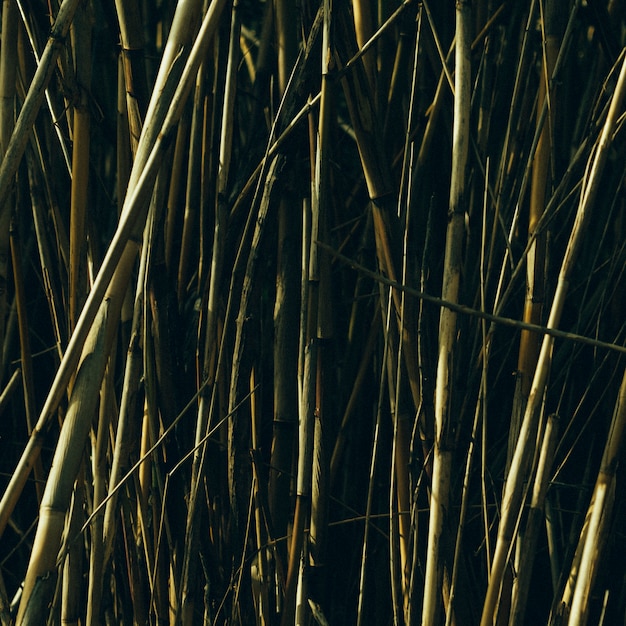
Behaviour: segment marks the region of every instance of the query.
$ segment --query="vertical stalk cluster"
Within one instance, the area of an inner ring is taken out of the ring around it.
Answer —
[[[624,601],[623,575],[613,555],[623,552],[623,437],[625,408],[623,294],[626,278],[623,115],[626,74],[624,19],[615,2],[415,2],[244,2],[227,0],[93,3],[68,0],[48,5],[3,0],[0,54],[0,394],[0,624],[300,624],[497,625],[619,623]]]

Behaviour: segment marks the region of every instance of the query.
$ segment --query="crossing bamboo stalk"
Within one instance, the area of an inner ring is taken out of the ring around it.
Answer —
[[[552,358],[554,339],[545,335],[543,342],[510,471],[505,484],[502,510],[491,576],[481,618],[481,626],[491,626],[497,609],[498,598],[511,544],[514,537],[516,522],[522,502],[523,477],[528,470],[528,463],[533,453],[541,400],[546,386]],[[620,73],[605,121],[592,158],[581,195],[576,217],[561,266],[558,282],[548,321],[549,328],[559,326],[574,263],[579,252],[589,215],[598,192],[615,124],[620,112],[626,86],[626,58],[621,61]]]

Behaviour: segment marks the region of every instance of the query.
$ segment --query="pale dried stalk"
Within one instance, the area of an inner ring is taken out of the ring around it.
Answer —
[[[518,441],[504,489],[501,517],[491,578],[488,586],[480,626],[491,626],[494,622],[503,577],[520,510],[523,503],[523,488],[529,463],[535,450],[537,426],[542,401],[552,360],[553,337],[545,335]],[[582,192],[576,217],[562,264],[547,326],[554,329],[559,324],[574,264],[582,241],[582,237],[600,185],[606,159],[626,88],[626,60],[625,56],[604,126],[595,151],[591,158],[590,169]]]
[[[5,205],[10,192],[12,180],[17,170],[27,144],[34,121],[38,113],[44,97],[46,88],[56,67],[56,60],[61,50],[75,12],[80,0],[63,0],[52,28],[45,48],[27,94],[0,166],[0,216],[8,210]]]
[[[88,3],[82,3],[78,9],[71,29],[75,67],[75,88],[79,90],[78,100],[73,109],[72,150],[72,170],[70,212],[69,319],[70,333],[75,324],[87,293],[87,217],[89,184],[91,119],[90,110],[89,93],[91,82],[91,47],[92,43],[91,32],[93,17],[90,12]]]
[[[47,85],[54,71],[57,58],[61,50],[79,0],[64,0],[61,5],[47,43],[9,142],[6,146],[0,168],[0,256],[8,257],[8,242],[10,207],[7,203],[10,194],[13,178],[18,168],[31,132],[36,117],[42,103]],[[43,442],[38,423],[17,469],[13,474],[0,503],[0,535],[2,534],[20,495]],[[74,366],[79,353],[80,347],[74,356]],[[4,313],[0,305],[0,317],[4,320]],[[2,242],[6,235],[6,247]],[[0,266],[0,277],[3,271]],[[6,268],[4,275],[6,280]]]
[[[580,560],[574,559],[576,569],[572,569],[568,581],[568,588],[574,587],[570,607],[565,605],[569,613],[569,625],[574,626],[584,626],[587,622],[590,598],[595,580],[602,563],[601,556],[607,540],[612,519],[611,515],[615,501],[616,474],[621,451],[623,447],[624,431],[626,427],[626,373],[625,371],[620,388],[600,468],[587,514],[587,518],[577,551],[580,555]]]
[[[214,372],[209,372],[212,351],[219,344],[217,327],[225,249],[224,248],[228,216],[225,204],[225,196],[231,164],[233,121],[237,88],[237,66],[239,51],[239,39],[240,25],[237,9],[233,8],[231,14],[224,98],[219,149],[219,168],[217,174],[216,215],[215,222],[205,343],[205,350],[202,375],[203,379],[210,376],[212,383],[220,365],[214,366]],[[196,585],[198,526],[198,498],[201,492],[201,484],[206,452],[206,445],[199,445],[206,437],[214,401],[214,394],[207,389],[200,397],[196,422],[195,435],[196,448],[193,459],[191,483],[186,525],[186,532],[180,595],[180,607],[182,624],[192,623],[195,600],[193,592]],[[179,294],[182,287],[179,283]]]
[[[111,417],[114,412],[114,368],[108,367],[103,382],[97,429],[92,435],[92,459],[93,493],[92,500],[94,510],[102,503],[106,495],[107,463],[107,453],[109,446],[109,432]],[[87,601],[86,624],[98,624],[100,619],[102,602],[104,573],[103,514],[98,514],[92,519],[89,564],[89,575]]]
[[[435,441],[433,453],[433,469],[422,623],[429,626],[435,625],[443,584],[444,558],[442,542],[449,501],[454,423],[454,416],[450,414],[453,375],[452,365],[456,335],[456,313],[448,309],[442,309],[440,317],[437,372],[435,396]],[[455,89],[452,166],[452,177],[450,185],[450,205],[446,238],[442,299],[452,302],[458,302],[465,221],[464,199],[469,137],[471,82],[471,24],[471,9],[468,1],[456,3]]]
[[[90,336],[84,347],[81,366],[77,372],[74,387],[55,453],[40,509],[40,516],[16,621],[19,626],[44,624],[49,598],[44,594],[33,594],[39,579],[56,576],[57,558],[75,480],[82,460],[84,447],[99,397],[99,389],[106,363],[105,348],[105,331],[108,312],[108,303],[104,303],[99,315],[101,333]],[[24,617],[28,608],[28,617]]]
[[[138,249],[138,244],[130,240],[131,236],[141,229],[153,183],[165,150],[169,144],[179,119],[196,71],[212,36],[225,1],[220,0],[211,5],[184,69],[180,67],[180,53],[190,36],[189,25],[195,22],[198,8],[182,2],[176,14],[147,116],[147,120],[131,174],[129,189],[119,223],[75,328],[35,428],[0,504],[0,532],[4,529],[44,441],[47,429],[78,362],[81,350],[105,295],[110,298],[111,309],[119,311]],[[10,178],[10,164],[20,152],[18,127],[11,140],[13,158],[4,160],[0,169],[0,201]],[[111,326],[107,330],[106,345],[110,345],[117,322],[117,315],[111,315]]]
[[[529,511],[521,549],[520,563],[517,569],[517,577],[514,582],[513,593],[511,604],[510,626],[519,626],[523,625],[529,598],[529,592],[539,532],[544,516],[544,503],[551,476],[551,469],[558,436],[558,417],[553,414],[548,417],[543,439],[536,472]]]

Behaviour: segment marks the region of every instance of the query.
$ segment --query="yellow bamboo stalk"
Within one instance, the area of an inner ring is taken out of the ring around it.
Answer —
[[[114,412],[114,367],[108,366],[103,383],[97,429],[92,434],[92,463],[93,491],[92,500],[94,510],[102,503],[106,495],[107,463],[107,455],[109,440],[109,432],[111,417]],[[91,520],[90,535],[89,574],[87,597],[86,624],[98,624],[100,620],[103,593],[104,589],[103,581],[105,573],[103,533],[104,514],[100,513]],[[115,363],[113,358],[110,363]]]
[[[581,558],[575,558],[563,597],[562,608],[569,617],[568,623],[572,626],[583,626],[588,622],[589,602],[597,575],[602,562],[601,556],[606,545],[610,528],[615,497],[616,476],[620,455],[624,442],[624,432],[626,428],[626,373],[625,371],[619,391],[600,467],[588,509],[585,523],[576,552]]]
[[[59,438],[40,509],[40,516],[16,621],[19,626],[24,626],[45,623],[48,602],[46,597],[34,593],[39,579],[56,576],[57,558],[74,484],[82,459],[84,446],[98,401],[100,384],[106,363],[105,348],[105,332],[108,307],[106,303],[101,309],[99,316],[102,332],[92,334],[84,346],[81,366],[76,374],[74,388]]]
[[[69,328],[73,329],[87,293],[87,240],[86,233],[90,159],[90,115],[89,92],[91,84],[91,33],[93,17],[90,13],[88,3],[82,3],[76,14],[71,30],[75,65],[74,69],[76,82],[75,86],[78,92],[73,110],[72,177],[71,184],[70,218],[69,309]]]
[[[422,623],[429,626],[436,624],[437,611],[440,605],[443,585],[444,558],[442,539],[449,506],[449,493],[451,478],[454,423],[454,416],[450,411],[452,396],[454,347],[456,339],[456,314],[448,309],[443,309],[440,316],[437,370],[435,396],[435,441],[433,453],[433,469]],[[463,1],[456,4],[455,86],[452,164],[452,177],[450,185],[450,205],[446,238],[442,298],[447,301],[458,302],[459,294],[465,219],[464,198],[469,139],[471,84],[471,10],[469,2]]]
[[[79,0],[64,0],[61,5],[47,43],[30,86],[9,142],[5,149],[4,157],[0,165],[0,257],[8,254],[8,240],[10,208],[7,203],[11,188],[13,178],[18,168],[31,132],[34,122],[43,100],[46,87],[55,68],[56,60],[61,50]],[[12,475],[11,480],[0,502],[0,536],[4,530],[21,492],[43,442],[40,429],[36,426],[16,472]],[[7,238],[4,250],[2,240],[6,233]],[[59,390],[59,400],[63,391]],[[3,273],[0,266],[0,279]]]
[[[483,608],[481,626],[492,626],[499,602],[500,590],[511,544],[514,538],[516,524],[523,501],[523,487],[530,460],[534,453],[538,418],[552,360],[553,338],[547,334],[543,340],[542,346],[510,471],[505,484],[498,536],[491,575]],[[626,89],[626,56],[624,56],[619,76],[603,128],[595,150],[590,159],[589,170],[582,192],[576,217],[562,264],[547,326],[553,328],[559,325],[575,260],[579,251],[586,225],[598,191],[612,138]]]
[[[166,148],[171,141],[173,132],[180,117],[196,71],[216,27],[225,0],[219,0],[211,5],[184,68],[180,67],[180,49],[190,38],[189,26],[197,17],[198,6],[183,3],[176,15],[147,116],[150,122],[145,125],[129,183],[129,189],[119,223],[83,309],[39,418],[0,504],[0,532],[4,529],[43,443],[51,419],[77,363],[83,346],[105,295],[110,299],[111,309],[119,311],[128,283],[138,249],[137,243],[129,239],[141,227],[154,180]],[[10,169],[6,158],[0,169],[0,202],[4,187],[3,178],[9,175]],[[106,346],[110,346],[117,321],[116,315],[111,315],[115,320],[107,330]],[[9,162],[18,154],[19,141],[15,138],[14,155]]]
[[[131,145],[134,153],[137,148],[142,129],[149,97],[148,92],[145,63],[143,33],[143,23],[138,0],[116,0],[115,5],[119,23],[122,52],[121,58],[124,70],[124,79],[126,95],[126,107]]]

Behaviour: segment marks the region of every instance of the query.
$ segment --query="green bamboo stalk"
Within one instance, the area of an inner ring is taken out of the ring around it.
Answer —
[[[553,338],[547,335],[543,339],[542,347],[511,468],[505,484],[501,517],[491,578],[488,587],[480,626],[491,626],[496,612],[502,579],[508,559],[509,548],[514,537],[516,523],[523,500],[523,485],[530,459],[534,452],[537,423],[541,402],[547,383],[549,367],[552,361]],[[575,260],[579,251],[583,233],[599,188],[613,133],[613,129],[620,111],[626,85],[626,59],[623,59],[618,80],[602,131],[589,165],[589,170],[581,196],[576,217],[562,264],[547,326],[553,328],[559,324]]]
[[[437,373],[435,396],[435,436],[430,515],[422,619],[422,624],[431,625],[437,623],[437,612],[440,605],[443,580],[444,556],[442,542],[449,506],[449,493],[451,480],[454,422],[454,416],[450,412],[453,389],[453,375],[452,366],[456,336],[456,314],[445,308],[440,316]],[[456,10],[455,87],[452,165],[452,177],[450,185],[450,205],[447,231],[442,292],[442,298],[448,301],[458,302],[459,297],[465,218],[464,196],[466,192],[466,175],[469,141],[469,126],[471,87],[471,8],[468,2],[457,2]]]

